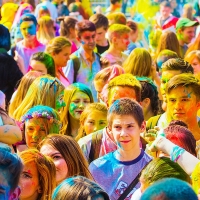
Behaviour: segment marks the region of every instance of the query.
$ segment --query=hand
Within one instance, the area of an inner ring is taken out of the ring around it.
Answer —
[[[108,67],[110,64],[109,60],[107,58],[103,57],[100,59],[100,62],[102,66],[102,68]]]
[[[155,142],[151,143],[152,144],[148,146],[148,150],[152,152],[154,152],[160,150],[160,144],[164,139],[165,141],[165,137],[164,137],[160,135],[158,135],[158,137],[153,141]]]
[[[150,129],[146,132],[144,137],[145,139],[148,143],[152,143],[156,138],[159,130],[160,130],[158,126],[155,126],[154,129]]]

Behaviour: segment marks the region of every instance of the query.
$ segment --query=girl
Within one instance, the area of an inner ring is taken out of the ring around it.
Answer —
[[[64,94],[64,101],[66,104],[65,108],[64,109],[61,114],[61,121],[63,125],[63,127],[61,131],[63,135],[64,134],[69,135],[75,138],[77,135],[80,124],[80,117],[86,105],[87,105],[94,102],[91,91],[90,90],[88,87],[81,83],[74,83],[65,89]]]
[[[53,160],[56,167],[56,185],[58,185],[64,180],[67,178],[74,176],[83,176],[92,180],[92,177],[90,173],[88,168],[88,164],[79,146],[76,141],[72,138],[68,136],[60,135],[49,135],[39,144],[38,148],[42,154],[50,156]]]
[[[53,162],[49,157],[45,156],[35,149],[31,149],[24,151],[19,154],[19,155],[23,162],[24,166],[24,168],[20,178],[19,185],[21,189],[20,200],[25,200],[29,199],[34,200],[51,200],[53,190],[55,187],[56,168]]]
[[[80,117],[80,128],[77,135],[76,140],[77,141],[81,138],[91,133],[102,129],[107,126],[107,108],[104,104],[98,103],[92,103],[88,105],[87,105]]]

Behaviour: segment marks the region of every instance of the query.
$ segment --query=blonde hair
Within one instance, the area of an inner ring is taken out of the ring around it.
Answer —
[[[37,77],[42,76],[42,74],[41,72],[33,71],[29,71],[28,73],[23,76],[17,89],[15,95],[14,93],[14,97],[9,106],[9,115],[12,116],[16,109],[21,103],[25,97],[30,86]]]
[[[183,7],[183,11],[182,18],[187,18],[193,21],[194,19],[193,15],[194,15],[195,10],[193,8],[191,4],[185,4]]]
[[[184,59],[186,61],[190,63],[191,64],[193,59],[196,58],[197,58],[200,63],[200,50],[194,50],[190,52],[189,52]]]
[[[37,39],[42,43],[46,45],[47,45],[49,41],[55,37],[55,35],[54,20],[49,16],[44,16],[42,17],[38,20],[38,24]]]
[[[38,150],[34,149],[29,149],[19,153],[19,155],[22,160],[24,165],[28,164],[26,163],[34,162],[36,166],[39,176],[38,178],[41,189],[41,193],[39,193],[39,195],[38,199],[43,200],[51,200],[52,198],[52,193],[54,189],[56,186],[56,169],[54,164],[50,157],[44,155],[39,152]]]
[[[50,76],[51,75],[47,75],[39,77],[38,77],[31,85],[25,97],[20,105],[18,106],[13,114],[13,118],[17,120],[18,121],[20,121],[21,117],[31,108],[34,106],[39,105],[43,105],[48,106],[54,109],[56,108],[56,100],[61,93],[64,89],[64,87],[58,79]]]
[[[77,137],[74,139],[77,141],[83,137],[86,136],[86,133],[84,129],[84,123],[88,116],[90,114],[96,111],[98,111],[104,113],[107,117],[107,108],[104,104],[100,103],[92,103],[88,105],[87,105],[82,113],[80,117],[80,126]]]

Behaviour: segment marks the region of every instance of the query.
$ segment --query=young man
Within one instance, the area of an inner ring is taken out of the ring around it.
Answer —
[[[45,46],[38,41],[36,36],[37,26],[37,21],[34,15],[29,13],[25,14],[21,16],[19,24],[20,24],[20,29],[24,39],[16,44],[16,48],[15,46],[14,48],[17,52],[23,59],[25,68],[26,73],[27,72],[29,65],[30,57],[35,53],[40,52],[44,52],[45,48]]]
[[[128,49],[127,48],[130,42],[129,39],[129,34],[131,31],[131,30],[128,26],[120,24],[114,24],[110,26],[108,30],[108,37],[110,44],[110,46],[108,50],[102,54],[102,57],[107,58],[112,66],[114,64],[119,64],[121,67],[123,63],[127,58],[128,56],[122,52]]]
[[[185,18],[180,18],[177,23],[176,26],[176,30],[177,38],[178,38],[181,49],[182,56],[184,57],[185,54],[188,48],[187,44],[191,43],[192,40],[195,36],[195,30],[197,25],[198,27],[199,23],[200,22],[194,21],[189,20],[191,19]]]
[[[97,52],[100,54],[104,53],[109,47],[109,43],[105,36],[108,29],[108,21],[107,17],[106,17],[102,14],[95,14],[91,16],[89,20],[94,23],[94,24],[96,28],[96,44]]]
[[[141,171],[151,160],[151,157],[144,152],[140,147],[140,134],[144,131],[146,127],[142,110],[141,106],[136,102],[128,98],[124,98],[122,99],[116,100],[110,108],[108,114],[108,127],[110,131],[112,131],[115,143],[117,144],[117,150],[97,159],[90,164],[89,168],[92,175],[94,179],[109,195],[110,199],[118,199],[123,193],[126,189]],[[128,191],[128,193],[124,199],[130,199],[135,190],[140,187],[140,183],[136,181],[136,185]]]

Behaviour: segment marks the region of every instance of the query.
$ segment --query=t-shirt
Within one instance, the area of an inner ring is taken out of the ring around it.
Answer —
[[[101,46],[97,44],[96,43],[97,51],[100,55],[101,54],[108,50],[110,45],[109,46],[109,42],[107,46]]]
[[[115,155],[117,151],[112,152],[106,155],[95,160],[90,164],[89,168],[92,175],[94,179],[108,194],[111,200],[117,200],[125,190],[130,184],[146,165],[150,162],[152,158],[141,149],[141,152],[139,156],[135,159],[131,161],[122,162],[122,161],[117,160]],[[133,193],[140,187],[140,183],[138,182],[131,192],[127,195],[126,200],[130,200]]]

